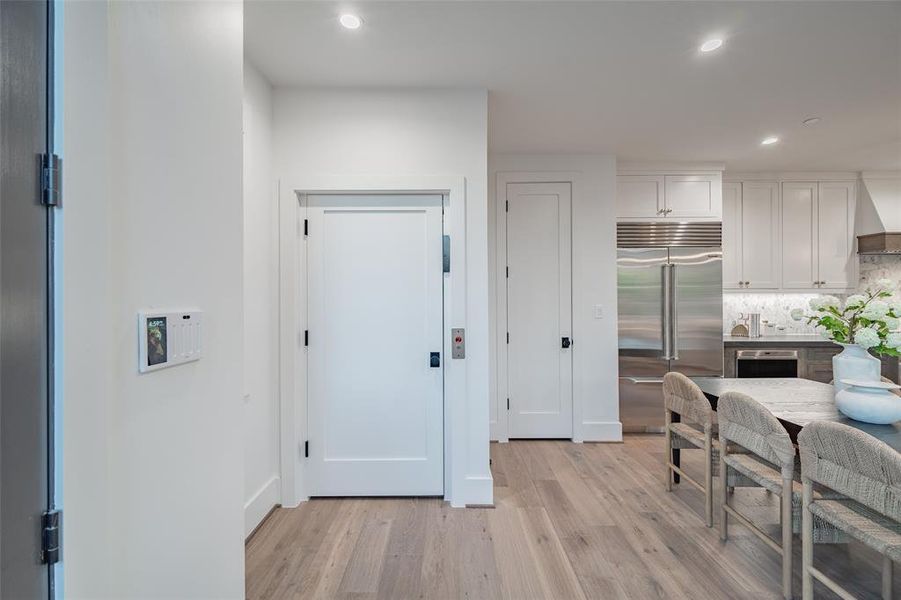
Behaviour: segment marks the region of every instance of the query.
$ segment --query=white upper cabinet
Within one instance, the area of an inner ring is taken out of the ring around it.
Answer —
[[[716,217],[721,214],[721,196],[715,192],[721,186],[720,179],[707,175],[690,175],[686,176],[665,176],[665,216],[671,218],[687,218],[685,219]]]
[[[782,261],[782,287],[786,289],[809,289],[817,286],[816,243],[815,229],[818,191],[818,183],[796,182],[784,182],[782,186],[782,208],[781,215],[782,237],[781,251]]]
[[[816,250],[818,259],[818,274],[819,288],[837,290],[853,288],[856,284],[856,267],[857,259],[854,248],[854,219],[856,211],[856,188],[854,182],[819,182],[819,191]]]
[[[779,189],[778,183],[758,182],[744,182],[742,186],[741,217],[741,260],[743,289],[771,290],[779,288],[778,258],[779,254]]]
[[[742,192],[741,183],[735,182],[725,182],[723,186],[723,215],[722,230],[723,266],[723,288],[728,289],[743,289],[743,280],[741,264],[742,259],[741,250],[741,212]]]
[[[857,275],[854,237],[856,205],[856,184],[852,181],[793,181],[771,182],[752,180],[723,183],[723,287],[727,290],[774,290],[841,293],[855,288]]]
[[[643,174],[639,175],[621,175],[617,177],[617,218],[625,220],[666,220],[670,219],[711,220],[719,220],[722,215],[722,178],[720,173],[713,174],[687,175],[678,174],[670,175]]]
[[[663,176],[643,175],[617,176],[617,216],[627,218],[640,218],[662,216],[664,209],[664,188],[665,182]]]

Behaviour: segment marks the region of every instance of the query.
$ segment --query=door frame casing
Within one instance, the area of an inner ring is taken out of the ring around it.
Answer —
[[[509,442],[509,412],[506,408],[506,400],[508,396],[508,351],[506,342],[507,324],[507,289],[506,284],[507,250],[507,232],[506,215],[507,185],[512,184],[549,183],[569,184],[570,188],[570,209],[572,218],[576,197],[582,186],[582,173],[569,171],[559,172],[549,172],[503,171],[497,173],[496,180],[495,206],[496,216],[495,222],[496,292],[496,404],[497,412],[496,428],[492,433],[491,438],[503,443]],[[584,438],[580,425],[582,421],[582,400],[576,385],[578,364],[574,354],[572,362],[572,442],[582,442]],[[574,265],[571,265],[571,298],[575,298]],[[575,320],[572,316],[572,336],[575,343],[578,338]],[[571,350],[575,354],[577,346],[574,342]],[[575,261],[575,254],[571,252],[571,261]],[[575,245],[572,232],[570,244]]]
[[[307,417],[307,363],[302,332],[307,329],[306,248],[303,238],[301,196],[315,194],[434,194],[444,196],[444,215],[443,234],[450,236],[450,273],[444,274],[443,287],[444,308],[442,329],[444,357],[451,357],[451,328],[466,327],[466,254],[465,217],[466,213],[465,178],[450,176],[340,176],[298,175],[278,182],[279,282],[279,406],[281,505],[292,508],[309,498],[303,447],[310,434]],[[444,364],[444,453],[444,498],[454,506],[465,506],[467,480],[465,469],[467,455],[466,406],[467,360],[445,358]]]

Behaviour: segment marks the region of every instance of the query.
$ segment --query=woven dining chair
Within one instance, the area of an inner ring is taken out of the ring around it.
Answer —
[[[839,423],[829,422],[815,422],[804,427],[798,437],[802,471],[802,582],[804,600],[812,600],[814,577],[842,598],[854,598],[836,582],[812,566],[814,518],[826,521],[883,555],[882,595],[885,600],[892,597],[893,561],[901,560],[901,455],[888,445],[861,431]],[[839,500],[814,496],[813,487],[817,483],[843,495]]]
[[[720,471],[725,474],[731,469],[756,482],[780,498],[781,544],[773,539],[764,531],[730,505],[726,477],[721,477],[721,540],[728,540],[728,517],[733,516],[782,557],[782,588],[784,599],[792,598],[792,503],[795,456],[794,447],[788,434],[775,416],[751,397],[737,392],[726,392],[719,398],[717,407],[720,445]],[[745,454],[729,453],[730,443],[738,444],[750,452]]]
[[[710,403],[698,386],[682,373],[670,372],[663,377],[663,388],[665,415],[665,437],[666,491],[672,491],[675,473],[705,494],[705,516],[707,528],[713,526],[713,494],[712,477],[717,474],[719,463],[718,440],[716,440],[716,414],[712,409]],[[704,451],[704,483],[699,482],[687,474],[672,462],[672,449],[699,449]],[[679,415],[679,420],[674,422],[673,414]]]

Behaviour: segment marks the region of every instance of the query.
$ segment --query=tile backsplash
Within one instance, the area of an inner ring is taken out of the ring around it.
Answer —
[[[815,334],[813,327],[807,325],[804,321],[798,322],[793,320],[790,315],[791,311],[796,308],[808,309],[810,299],[818,296],[818,294],[789,293],[730,293],[723,294],[723,325],[725,333],[729,333],[734,326],[741,322],[739,318],[742,313],[761,313],[761,319],[776,325],[765,329],[764,335],[794,334]],[[784,330],[777,330],[777,327],[784,327]]]
[[[858,258],[860,258],[860,278],[859,289],[864,289],[871,283],[879,279],[884,278],[889,279],[901,285],[901,255],[863,255]]]
[[[819,294],[783,293],[738,293],[726,292],[723,298],[723,331],[727,333],[737,324],[741,322],[739,318],[742,313],[760,313],[763,320],[775,323],[775,327],[766,329],[764,335],[793,334],[811,334],[815,333],[812,327],[803,322],[794,321],[789,313],[796,308],[808,309],[809,301]],[[878,279],[887,278],[901,285],[901,255],[860,255],[860,278],[858,289],[862,290]],[[784,327],[780,332],[776,327]]]

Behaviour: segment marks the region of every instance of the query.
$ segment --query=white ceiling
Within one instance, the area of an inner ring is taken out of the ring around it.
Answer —
[[[245,37],[248,56],[276,86],[347,87],[473,87],[489,89],[489,146],[492,152],[535,153],[614,153],[622,160],[697,160],[726,162],[728,170],[876,170],[901,168],[901,2],[512,2],[295,2],[256,0],[245,5]],[[359,31],[341,29],[336,17],[343,11],[359,13],[365,23]],[[696,48],[708,37],[724,37],[725,45],[716,52],[701,55]],[[758,143],[768,135],[778,135],[783,141],[765,148]],[[800,122],[811,115],[823,118],[817,126],[805,127]]]

